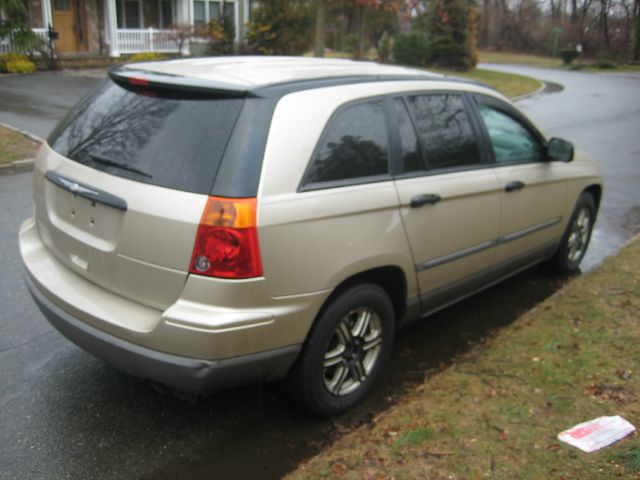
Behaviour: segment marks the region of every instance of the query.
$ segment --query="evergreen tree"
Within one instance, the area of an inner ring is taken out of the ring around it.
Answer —
[[[439,66],[452,68],[467,69],[473,68],[477,62],[477,2],[473,0],[432,0],[429,4],[425,17],[426,29],[429,38],[430,48],[430,63]]]

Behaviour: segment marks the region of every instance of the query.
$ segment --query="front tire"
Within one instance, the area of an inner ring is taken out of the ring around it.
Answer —
[[[287,380],[289,393],[293,400],[304,408],[319,416],[328,417],[342,413],[361,401],[370,391],[389,359],[393,342],[395,326],[393,305],[386,291],[374,284],[362,284],[350,288],[335,298],[321,313],[309,334],[299,358]]]
[[[575,273],[579,271],[579,266],[585,254],[589,244],[596,215],[595,203],[592,195],[584,191],[579,198],[574,209],[573,213],[562,239],[559,247],[551,262],[553,266],[559,273],[566,274]]]

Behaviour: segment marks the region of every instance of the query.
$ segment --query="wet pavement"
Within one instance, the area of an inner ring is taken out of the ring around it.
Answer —
[[[99,82],[99,78],[63,73],[38,72],[32,75],[12,75],[0,76],[0,123],[4,123],[31,133],[43,138],[47,136],[75,103]]]
[[[190,404],[169,395],[159,395],[145,383],[114,370],[66,341],[45,322],[23,285],[16,235],[20,222],[31,213],[31,173],[0,177],[0,253],[2,257],[0,275],[0,420],[0,479],[125,478],[157,479],[192,478],[279,478],[336,436],[355,425],[366,422],[397,399],[407,389],[482,345],[482,341],[557,290],[567,279],[550,276],[540,269],[534,269],[399,332],[391,368],[382,387],[359,409],[332,421],[320,421],[298,411],[284,398],[279,385],[257,385],[236,389]],[[640,136],[636,126],[640,124],[640,82],[634,79],[559,72],[519,70],[566,86],[561,92],[524,100],[519,104],[548,133],[569,138],[598,161],[606,176],[607,190],[587,264],[591,268],[638,231],[640,196]],[[51,98],[47,90],[65,86],[60,74],[52,80],[44,74],[40,86],[32,84],[22,93],[16,80],[10,82],[16,96],[38,88],[37,97],[21,110],[14,99],[10,111],[5,111],[9,77],[0,78],[0,122],[12,123],[6,117],[26,122],[19,127],[29,129],[31,115],[35,132],[44,137],[52,127],[52,119],[74,95],[69,92]],[[71,80],[76,96],[96,80]]]

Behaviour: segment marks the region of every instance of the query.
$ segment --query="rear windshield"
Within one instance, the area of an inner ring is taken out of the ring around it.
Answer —
[[[82,164],[118,176],[150,184],[196,193],[209,194],[211,189],[227,143],[243,103],[242,99],[234,98],[178,97],[164,98],[153,96],[154,92],[137,93],[125,89],[109,80],[90,97],[75,108],[68,118],[50,135],[49,143],[56,152]]]

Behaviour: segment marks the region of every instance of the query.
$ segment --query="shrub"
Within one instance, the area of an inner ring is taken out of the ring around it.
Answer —
[[[355,54],[357,49],[358,37],[356,32],[352,32],[343,36],[341,41],[340,50],[347,53],[351,54]]]
[[[155,52],[142,52],[133,55],[129,58],[129,62],[157,61],[163,60],[167,59],[167,56],[161,53]]]
[[[387,63],[390,59],[392,55],[394,46],[394,38],[386,32],[384,32],[378,41],[376,47],[378,54],[378,60],[383,63]]]
[[[246,38],[248,51],[257,53],[283,55],[299,55],[306,51],[311,43],[312,23],[312,17],[309,9],[305,2],[289,0],[272,0],[268,2],[260,2],[258,8],[252,12],[252,18],[247,27]]]
[[[20,73],[27,74],[32,73],[36,70],[36,66],[34,62],[30,61],[26,55],[13,53],[8,53],[6,54],[0,55],[0,71],[8,73]]]
[[[233,21],[227,16],[224,16],[221,20],[211,19],[206,26],[204,30],[200,32],[200,35],[208,40],[207,54],[216,56],[227,55],[233,53],[233,40],[235,36],[235,29],[233,25]]]
[[[616,63],[612,61],[608,60],[599,60],[596,64],[595,66],[600,69],[617,69],[618,67]]]
[[[564,49],[560,52],[563,62],[563,64],[568,65],[569,65],[578,57],[579,53],[577,50],[573,49]]]
[[[277,38],[277,34],[274,30],[273,25],[267,22],[263,23],[259,23],[254,21],[247,22],[246,36],[248,53],[255,53],[263,55],[270,55],[274,54],[274,42]]]
[[[393,52],[394,62],[402,65],[421,66],[426,66],[429,56],[429,46],[427,37],[424,33],[418,32],[414,32],[407,34],[400,34],[395,37],[393,48]]]

